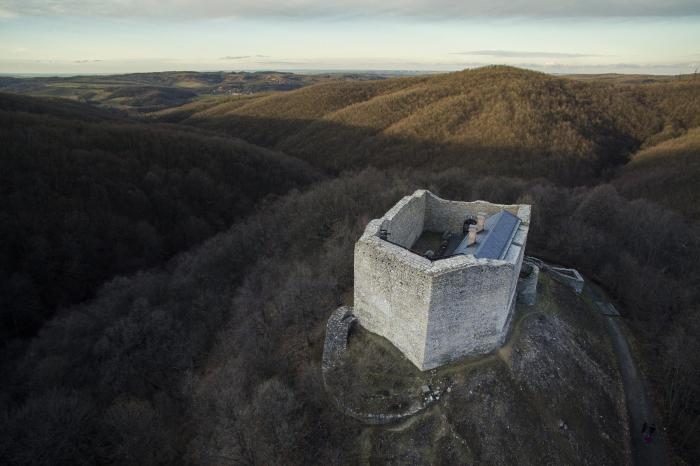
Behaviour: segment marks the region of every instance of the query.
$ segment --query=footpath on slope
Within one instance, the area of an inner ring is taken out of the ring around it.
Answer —
[[[653,407],[648,398],[645,383],[636,366],[626,338],[622,332],[618,320],[621,316],[612,303],[604,297],[604,293],[586,279],[585,285],[575,291],[582,292],[589,297],[606,321],[607,327],[617,359],[623,384],[627,408],[633,459],[633,463],[638,466],[654,466],[667,464],[666,457],[667,448],[665,435],[655,417]],[[642,430],[645,421],[647,425],[656,424],[657,429],[651,443],[645,443]],[[547,271],[554,266],[534,257],[535,262],[545,265],[543,269]]]
[[[632,451],[634,464],[640,466],[654,466],[666,464],[666,437],[660,425],[656,420],[653,407],[648,398],[644,381],[637,369],[627,341],[621,330],[617,320],[621,317],[609,314],[603,314],[607,322],[609,331],[615,352],[617,354],[626,400],[630,428]],[[605,307],[610,308],[611,304],[588,282],[583,291],[596,303],[602,303],[601,309]],[[649,424],[656,423],[657,429],[652,442],[648,444],[644,442],[642,431],[644,421]]]
[[[667,463],[667,440],[659,419],[655,417],[653,406],[649,399],[644,379],[637,368],[628,343],[618,320],[622,318],[615,308],[605,296],[604,292],[587,280],[582,289],[582,294],[591,300],[593,309],[597,308],[605,322],[617,360],[623,387],[628,419],[633,464],[642,466],[651,465],[663,465]],[[326,344],[324,348],[323,367],[324,385],[333,394],[326,379],[329,371],[333,369],[339,361],[347,348],[347,340],[348,330],[355,320],[350,307],[344,307],[337,310],[329,320]],[[345,414],[368,424],[384,424],[404,420],[410,421],[397,427],[398,431],[413,424],[412,417],[433,403],[417,403],[401,413],[362,413],[344,405],[341,400],[334,396],[339,407]],[[645,443],[641,430],[644,422],[657,424],[657,430],[651,443]],[[539,313],[534,312],[523,315],[515,323],[511,339],[517,333],[523,320]],[[475,366],[498,356],[495,354],[474,362]],[[547,273],[548,263],[542,270]]]

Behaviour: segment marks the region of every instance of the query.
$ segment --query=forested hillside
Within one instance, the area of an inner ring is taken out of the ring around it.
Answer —
[[[68,101],[38,99],[0,94],[0,191],[3,201],[0,207],[0,305],[0,340],[15,336],[29,336],[59,308],[87,299],[101,283],[115,275],[129,273],[156,265],[178,252],[208,238],[248,213],[260,199],[302,186],[319,177],[316,172],[303,162],[235,139],[207,134],[191,129],[129,122],[115,114]]]
[[[16,336],[0,355],[0,462],[10,464],[340,464],[363,462],[358,451],[381,451],[363,424],[341,415],[325,391],[319,368],[326,320],[331,311],[351,297],[353,246],[369,219],[381,216],[397,199],[422,187],[446,198],[534,205],[527,253],[575,267],[605,288],[616,302],[631,333],[660,416],[656,423],[666,429],[678,464],[700,464],[700,267],[697,172],[700,82],[696,77],[653,79],[557,77],[501,66],[441,75],[365,82],[326,82],[289,92],[247,96],[210,97],[151,113],[152,121],[66,100],[0,94],[0,298],[3,339]],[[155,74],[142,90],[188,85],[189,74]],[[131,84],[115,91],[128,100],[145,95]],[[527,441],[532,432],[511,432]],[[401,437],[420,445],[408,431]]]
[[[5,416],[0,424],[0,451],[10,464],[49,463],[127,463],[137,457],[142,464],[184,463],[213,464],[344,464],[358,461],[368,427],[339,413],[324,389],[319,367],[326,317],[352,286],[352,249],[368,218],[376,217],[407,192],[422,186],[451,199],[487,199],[497,202],[531,202],[534,206],[529,253],[557,257],[605,284],[618,301],[639,339],[674,446],[691,464],[698,458],[697,428],[698,410],[697,379],[699,323],[697,317],[700,247],[698,231],[679,216],[645,201],[626,201],[609,184],[591,189],[564,189],[547,182],[534,183],[502,178],[472,178],[465,169],[394,174],[372,170],[316,184],[305,192],[286,195],[225,232],[173,260],[167,267],[112,281],[95,300],[73,309],[44,328],[24,356],[6,370]]]
[[[700,127],[696,127],[679,136],[644,149],[634,155],[631,161],[623,167],[621,175],[615,182],[622,193],[629,197],[641,197],[654,200],[683,213],[695,221],[700,221]]]
[[[613,168],[622,164],[649,138],[669,127],[692,127],[699,123],[696,109],[700,102],[700,80],[688,78],[684,81],[631,86],[600,82],[585,82],[506,67],[487,67],[442,75],[359,83],[324,83],[288,93],[219,102],[197,103],[192,112],[181,111],[180,115],[190,124],[230,132],[258,144],[279,149],[331,171],[340,171],[370,165],[381,167],[407,166],[438,169],[456,166],[466,168],[473,174],[508,175],[530,178],[544,177],[568,184],[589,183],[611,173]]]

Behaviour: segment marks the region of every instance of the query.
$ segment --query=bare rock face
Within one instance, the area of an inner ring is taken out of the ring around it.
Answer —
[[[354,269],[354,313],[364,328],[388,339],[420,370],[432,369],[465,356],[491,352],[502,344],[508,332],[514,306],[517,285],[529,227],[530,205],[498,205],[482,201],[466,202],[444,200],[425,190],[419,190],[400,201],[381,218],[372,220],[355,246]],[[462,253],[437,260],[428,258],[410,249],[424,232],[446,232],[456,235],[463,235],[466,219],[484,216],[486,228],[476,237],[476,244],[464,243]],[[513,219],[509,230],[497,231],[497,226],[488,219],[500,215]],[[487,251],[478,248],[497,238],[498,244]]]

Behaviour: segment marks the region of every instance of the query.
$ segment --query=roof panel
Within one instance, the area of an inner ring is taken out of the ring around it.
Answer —
[[[486,226],[489,230],[485,239],[483,240],[474,254],[476,258],[500,259],[506,249],[509,245],[513,235],[520,223],[520,219],[516,216],[504,210],[502,210],[487,219]]]

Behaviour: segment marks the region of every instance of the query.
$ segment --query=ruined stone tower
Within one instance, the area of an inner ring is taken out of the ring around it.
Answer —
[[[354,313],[362,327],[388,339],[421,370],[431,369],[464,356],[490,352],[499,347],[506,338],[514,309],[516,288],[523,257],[530,219],[530,205],[498,205],[482,201],[466,202],[443,200],[424,189],[402,199],[381,218],[370,221],[355,247],[354,260]]]

